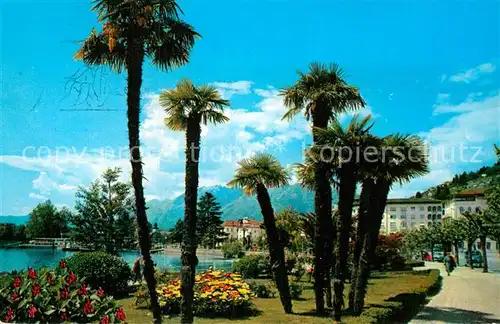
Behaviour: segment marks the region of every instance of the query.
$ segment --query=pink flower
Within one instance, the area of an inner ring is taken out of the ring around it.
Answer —
[[[63,300],[68,298],[69,297],[69,293],[67,289],[65,288],[61,290],[60,291],[60,299],[62,299]]]
[[[87,295],[87,291],[88,292],[85,284],[82,284],[81,288],[78,292],[79,295]]]
[[[109,315],[108,317],[107,315],[103,317],[100,323],[103,324],[109,324],[110,322]]]
[[[117,319],[119,319],[121,321],[125,321],[126,319],[125,312],[124,314],[123,308],[120,307],[117,311],[115,315]]]
[[[11,298],[13,300],[11,301],[16,301],[19,297],[19,295],[17,291],[14,291],[14,292]]]
[[[90,300],[91,299],[87,299],[84,305],[84,310],[83,308],[84,313],[89,314],[87,313],[92,313],[93,311],[93,307]]]
[[[41,291],[41,286],[36,283],[35,283],[32,290],[32,296],[34,297],[38,295]]]
[[[29,277],[32,279],[36,279],[37,277],[37,275],[34,269],[30,268],[28,270]]]
[[[31,318],[35,318],[37,311],[38,311],[35,306],[31,305],[28,310],[28,317]]]
[[[59,267],[64,269],[64,267],[65,269],[67,265],[65,260],[63,258],[61,261],[60,259],[59,266]]]
[[[71,272],[68,276],[68,284],[71,285],[75,283],[77,279],[77,276],[73,273]]]
[[[21,283],[21,279],[18,277],[16,277],[13,284],[13,287],[18,288],[20,287]]]
[[[97,295],[100,297],[104,297],[105,293],[103,289],[101,288],[99,288],[98,292],[97,290]]]
[[[65,311],[63,314],[62,312],[60,316],[61,320],[66,321],[69,319],[68,315]]]
[[[14,311],[9,307],[7,310],[7,315],[5,317],[5,321],[7,322],[12,321],[15,315]]]

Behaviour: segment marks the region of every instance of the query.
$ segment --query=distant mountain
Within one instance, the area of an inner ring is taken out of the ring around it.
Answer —
[[[24,225],[29,219],[30,218],[29,215],[25,215],[27,216],[0,216],[0,223],[8,223],[18,225]]]
[[[223,214],[222,217],[225,220],[234,220],[246,217],[257,220],[262,220],[259,206],[255,196],[246,197],[240,189],[229,188],[223,186],[201,187],[198,194],[199,197],[206,192],[212,193],[221,205]],[[304,189],[296,184],[278,188],[274,188],[269,190],[275,212],[278,212],[288,207],[292,207],[295,210],[302,212],[313,211],[314,197],[312,192]],[[172,201],[168,200],[164,201],[156,200],[152,200],[147,203],[148,208],[148,218],[151,223],[157,222],[159,227],[163,229],[167,229],[173,227],[177,220],[183,218],[184,208],[184,195],[180,195]],[[335,192],[333,199],[335,204],[338,200]]]

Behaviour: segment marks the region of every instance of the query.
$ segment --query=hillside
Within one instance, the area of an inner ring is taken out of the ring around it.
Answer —
[[[421,193],[422,197],[433,198],[443,200],[448,200],[453,195],[467,189],[482,188],[488,188],[496,185],[500,185],[500,161],[491,166],[484,166],[479,169],[478,170],[455,175],[452,180],[430,188]]]
[[[199,188],[199,196],[206,192],[213,193],[221,205],[223,214],[222,217],[224,220],[231,219],[240,219],[244,217],[257,220],[262,220],[259,206],[255,197],[246,197],[241,190],[222,186],[213,186],[215,187]],[[313,206],[314,196],[312,192],[304,189],[297,184],[279,188],[274,188],[269,190],[274,209],[277,213],[289,206],[300,212],[313,211]],[[171,228],[177,220],[183,218],[184,206],[184,195],[181,195],[171,201],[166,201],[152,200],[147,203],[148,208],[148,218],[151,223],[158,223],[159,227],[165,229]],[[335,204],[338,200],[335,192],[333,199]]]

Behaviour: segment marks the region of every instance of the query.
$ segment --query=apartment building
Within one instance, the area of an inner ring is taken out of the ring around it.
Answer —
[[[442,223],[443,211],[443,203],[439,200],[427,198],[396,198],[394,199],[388,199],[385,209],[380,231],[383,234],[389,234],[402,231],[402,230],[427,226],[432,222]],[[357,214],[359,206],[357,203],[354,208],[354,214]]]
[[[238,220],[228,220],[223,223],[224,232],[228,234],[228,238],[231,240],[241,240],[245,237],[251,237],[252,240],[256,239],[263,234],[263,230],[261,227],[262,222],[257,221],[245,218]]]
[[[456,219],[464,217],[463,213],[467,212],[472,213],[479,212],[487,208],[487,203],[485,195],[485,189],[474,189],[470,190],[466,190],[454,195],[452,199],[444,203],[444,213],[443,217],[447,218]],[[486,248],[488,252],[498,251],[499,247],[496,241],[487,238],[486,243]],[[480,247],[479,239],[475,242],[475,246],[479,251]],[[464,242],[461,247],[465,247]]]

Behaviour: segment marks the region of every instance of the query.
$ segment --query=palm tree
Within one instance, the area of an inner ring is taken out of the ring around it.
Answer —
[[[363,176],[359,215],[359,222],[368,222],[361,227],[367,230],[362,236],[356,239],[361,239],[362,249],[358,260],[354,260],[356,274],[357,279],[350,284],[354,294],[353,312],[359,316],[364,306],[364,301],[370,270],[370,263],[374,255],[384,211],[391,186],[395,183],[405,183],[416,177],[424,175],[428,172],[428,163],[427,154],[419,137],[410,135],[393,134],[382,139],[382,145],[377,150],[378,159],[369,163],[364,163],[362,167]]]
[[[197,263],[196,251],[197,245],[196,235],[197,207],[197,195],[199,180],[199,161],[201,130],[201,124],[207,125],[208,123],[217,124],[228,122],[229,118],[224,115],[223,111],[224,107],[229,105],[228,101],[221,98],[220,94],[214,86],[203,86],[195,87],[191,81],[185,79],[179,82],[175,89],[168,90],[160,94],[160,105],[165,109],[167,116],[165,120],[166,126],[175,131],[185,131],[186,135],[185,188],[185,204],[183,237],[181,249],[182,253],[181,285],[182,298],[181,305],[181,323],[192,323],[193,319],[192,302],[193,304],[195,271]]]
[[[332,162],[331,166],[337,179],[339,196],[338,211],[339,216],[338,219],[335,260],[334,278],[336,279],[334,283],[334,317],[338,322],[341,317],[341,312],[344,301],[343,292],[345,279],[347,276],[347,269],[346,267],[349,249],[349,240],[352,227],[352,212],[357,182],[359,177],[359,173],[360,161],[354,152],[364,152],[364,148],[373,141],[369,132],[373,124],[369,125],[371,116],[368,116],[360,120],[356,114],[352,119],[348,126],[344,129],[338,120],[334,120],[331,126],[325,130],[319,129],[314,130],[318,138],[315,150],[320,150],[325,158],[329,158]],[[331,152],[331,156],[325,157],[325,149]]]
[[[347,84],[344,78],[344,72],[338,65],[332,64],[328,67],[319,63],[312,63],[307,74],[298,71],[299,80],[297,80],[293,86],[282,89],[281,94],[284,98],[284,103],[288,110],[282,119],[290,120],[296,115],[303,111],[306,119],[311,120],[314,127],[323,129],[327,128],[329,121],[333,120],[335,116],[346,111],[355,110],[364,107],[365,103],[357,88]],[[314,172],[315,208],[315,213],[318,218],[315,240],[315,288],[316,312],[324,313],[324,301],[323,294],[325,274],[330,269],[332,261],[333,240],[330,238],[335,229],[332,220],[332,191],[328,178],[328,165],[320,162]],[[313,142],[317,143],[317,136],[313,134]]]
[[[256,194],[260,206],[264,221],[266,232],[273,273],[280,297],[285,313],[292,313],[292,304],[289,289],[288,278],[285,265],[284,244],[280,241],[278,231],[275,222],[275,217],[268,190],[268,188],[279,187],[288,184],[290,177],[289,172],[281,166],[278,160],[270,154],[263,153],[259,153],[254,156],[240,161],[234,179],[229,182],[227,186],[242,188],[244,193],[248,195]]]
[[[174,0],[96,0],[92,10],[97,12],[98,20],[103,23],[102,31],[98,32],[94,29],[75,54],[74,58],[81,61],[90,66],[108,65],[113,71],[120,73],[125,68],[127,72],[127,109],[129,146],[131,158],[132,176],[132,184],[134,188],[137,221],[139,229],[139,243],[145,266],[144,272],[148,287],[155,322],[161,322],[161,316],[156,294],[153,264],[150,254],[150,241],[143,186],[142,181],[143,175],[139,135],[140,99],[142,80],[142,67],[145,57],[150,58],[154,66],[164,70],[170,70],[175,67],[186,64],[189,59],[189,53],[199,35],[194,31],[193,27],[179,19],[179,13],[183,12]]]

